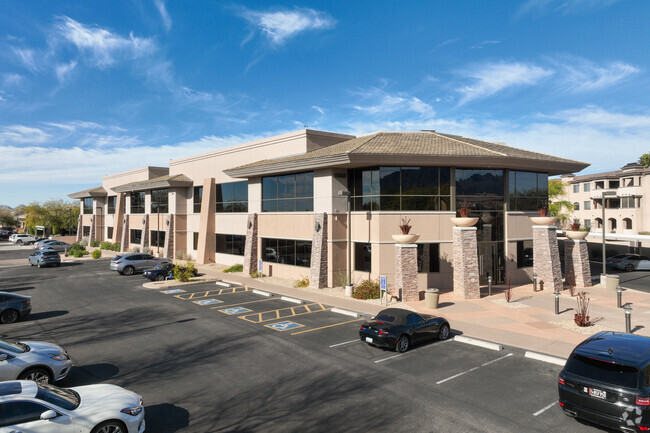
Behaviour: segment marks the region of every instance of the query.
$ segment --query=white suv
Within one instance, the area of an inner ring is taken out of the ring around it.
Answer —
[[[26,234],[14,234],[9,237],[9,241],[16,243],[27,244],[31,243],[35,241],[35,239],[33,236]]]

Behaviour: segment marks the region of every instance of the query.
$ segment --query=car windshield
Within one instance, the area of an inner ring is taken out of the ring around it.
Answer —
[[[39,399],[67,410],[75,410],[80,404],[80,398],[79,394],[71,389],[59,388],[58,387],[46,384],[37,383],[38,389],[36,396]]]
[[[569,373],[608,384],[618,386],[629,388],[637,388],[639,372],[637,368],[630,366],[604,361],[576,354],[568,362],[565,370]]]
[[[26,345],[18,342],[8,342],[1,340],[0,341],[0,350],[4,350],[9,351],[15,353],[23,353],[29,350],[29,346]]]

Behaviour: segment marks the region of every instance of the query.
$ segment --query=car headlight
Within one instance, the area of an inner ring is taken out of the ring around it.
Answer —
[[[50,358],[57,361],[65,361],[70,359],[70,357],[65,353],[61,353],[59,354],[54,354],[50,355]]]
[[[143,408],[142,406],[131,406],[133,407],[128,407],[121,410],[121,412],[132,416],[136,416],[142,412]]]

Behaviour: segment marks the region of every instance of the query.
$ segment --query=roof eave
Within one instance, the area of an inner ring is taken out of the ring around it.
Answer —
[[[330,155],[322,157],[300,160],[280,161],[276,162],[272,161],[266,164],[247,167],[239,167],[223,170],[228,176],[236,178],[249,178],[300,171],[313,170],[323,168],[327,168],[345,165],[350,163],[349,153],[344,154]]]
[[[145,183],[135,184],[129,184],[113,187],[112,190],[116,192],[129,192],[142,191],[154,189],[167,188],[180,188],[193,186],[193,181],[176,181],[172,180],[170,181],[165,181]]]

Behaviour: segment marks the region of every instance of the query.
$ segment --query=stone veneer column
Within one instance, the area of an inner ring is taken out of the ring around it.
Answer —
[[[129,215],[124,215],[123,220],[123,229],[121,237],[121,245],[120,252],[127,253],[129,249],[130,235],[130,230],[129,225],[130,219]]]
[[[586,240],[577,240],[567,239],[565,242],[565,280],[567,285],[577,287],[592,287],[590,267],[587,244]]]
[[[249,275],[252,272],[257,270],[258,251],[258,215],[255,213],[252,214],[248,214],[244,256],[243,271],[245,275]]]
[[[97,216],[93,214],[90,218],[90,230],[88,243],[90,244],[92,241],[96,239],[97,220]]]
[[[78,225],[76,238],[76,242],[80,242],[82,240],[83,234],[83,215],[80,214],[78,218]]]
[[[149,240],[149,215],[144,213],[142,223],[143,221],[143,226],[141,236],[141,240],[140,251],[144,253],[144,248],[149,247],[150,247]]]
[[[556,230],[556,226],[552,225],[548,226],[533,225],[533,248],[534,270],[536,272],[538,282],[543,282],[544,289],[552,291],[559,291],[563,289],[563,285]]]
[[[453,227],[453,280],[454,294],[464,299],[480,299],[479,275],[478,256],[477,248],[476,227]]]
[[[175,238],[174,224],[175,214],[169,214],[166,219],[166,227],[167,227],[164,245],[164,256],[173,260],[174,256],[174,236]]]
[[[328,259],[328,219],[326,213],[319,213],[314,215],[314,231],[311,252],[311,259],[309,281],[310,287],[321,289],[327,287]]]
[[[396,249],[395,254],[395,290],[401,289],[401,301],[419,301],[419,294],[417,282],[417,244],[395,244]]]

